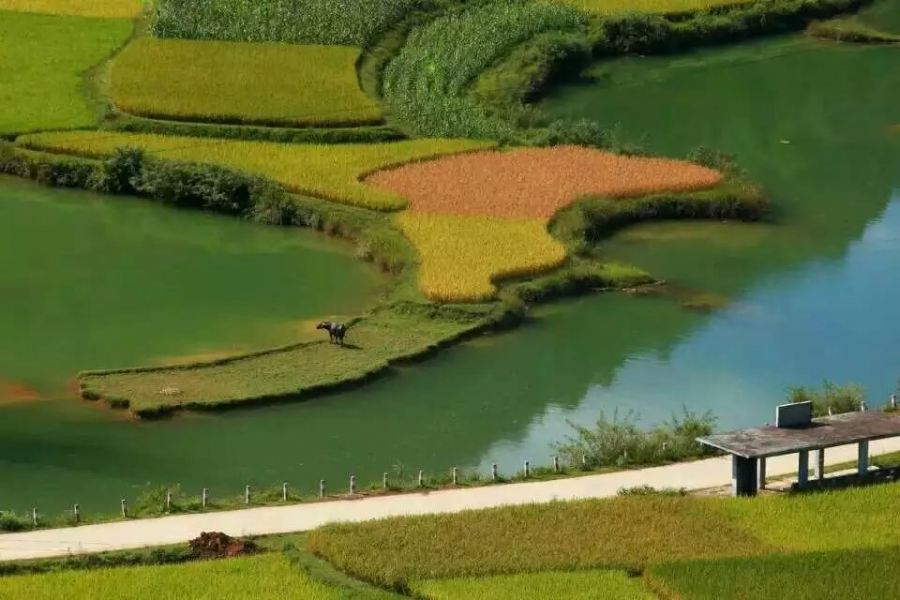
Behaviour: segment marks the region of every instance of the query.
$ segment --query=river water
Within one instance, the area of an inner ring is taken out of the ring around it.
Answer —
[[[86,511],[114,512],[121,497],[134,497],[146,484],[179,483],[189,492],[208,486],[214,494],[237,495],[245,484],[267,485],[284,481],[311,491],[322,477],[336,490],[351,473],[368,482],[401,464],[406,472],[467,467],[517,469],[526,458],[539,465],[549,461],[552,443],[569,433],[568,421],[589,423],[602,413],[634,410],[648,426],[685,407],[716,412],[722,429],[768,422],[789,385],[814,385],[826,378],[863,383],[876,405],[893,389],[900,374],[900,277],[900,135],[891,128],[900,122],[900,49],[829,46],[792,37],[669,59],[632,59],[598,65],[591,81],[561,89],[543,105],[556,115],[594,117],[651,150],[678,157],[701,143],[733,153],[770,195],[778,213],[770,224],[673,223],[629,228],[600,246],[609,257],[637,264],[669,280],[678,297],[631,297],[619,294],[595,295],[538,309],[528,323],[512,332],[479,338],[364,387],[307,402],[145,423],[123,420],[118,413],[65,399],[7,403],[0,421],[0,507],[25,508],[37,504],[49,512],[79,501]],[[219,256],[225,236],[209,234],[211,253],[230,289],[253,296],[235,310],[251,321],[263,314],[262,324],[222,333],[209,324],[204,342],[195,348],[195,335],[160,334],[170,342],[135,355],[94,354],[92,361],[48,360],[56,374],[94,365],[122,364],[264,340],[270,320],[299,320],[331,310],[341,298],[366,296],[368,271],[328,248],[300,246],[287,266],[269,267],[278,284],[256,282],[247,291],[236,283],[260,266],[239,269]],[[680,302],[697,295],[714,298],[722,307],[710,313],[684,309]],[[153,218],[167,221],[160,231],[176,231],[188,214],[153,210]],[[174,276],[170,285],[191,285],[206,304],[222,293]],[[293,267],[319,283],[282,289]],[[181,244],[198,234],[185,225],[168,243]],[[227,243],[254,235],[238,222]],[[141,319],[145,305],[134,307],[125,324]],[[315,300],[306,296],[323,285],[329,291]],[[299,302],[286,313],[273,307]],[[324,264],[329,278],[314,279]],[[255,303],[275,295],[263,310]],[[1,356],[15,355],[4,342]],[[32,359],[18,369],[25,375]],[[215,227],[231,228],[219,218]]]

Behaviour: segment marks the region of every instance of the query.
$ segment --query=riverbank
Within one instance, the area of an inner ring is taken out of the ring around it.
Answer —
[[[695,491],[728,486],[731,479],[731,462],[728,456],[646,469],[539,482],[368,498],[351,498],[320,503],[281,507],[268,507],[218,513],[196,514],[0,535],[0,560],[21,560],[75,554],[87,554],[181,543],[194,538],[201,531],[222,531],[234,536],[267,535],[311,530],[330,523],[362,522],[397,516],[455,513],[486,508],[616,496],[621,489],[649,486],[658,489],[674,488]],[[787,456],[768,460],[767,471],[771,478],[796,471],[796,456]],[[845,463],[856,455],[856,445],[828,450],[826,465]],[[900,440],[872,442],[871,453],[876,454],[900,451]]]

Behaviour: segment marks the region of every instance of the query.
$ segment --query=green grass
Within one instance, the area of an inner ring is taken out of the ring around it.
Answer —
[[[420,135],[509,139],[516,133],[512,125],[502,120],[494,119],[478,101],[470,95],[469,88],[480,74],[516,46],[543,32],[573,29],[584,22],[584,17],[577,11],[568,7],[514,0],[509,2],[482,4],[448,14],[413,30],[399,54],[385,69],[383,89],[384,99],[395,117],[406,127]]]
[[[457,577],[476,577],[510,573],[611,568],[637,571],[647,564],[677,557],[686,558],[754,555],[776,549],[761,542],[752,532],[738,528],[723,519],[716,500],[675,497],[623,497],[610,500],[547,504],[469,512],[453,515],[403,518],[355,525],[333,525],[309,534],[309,548],[349,575],[381,585],[401,589],[411,581]]]
[[[383,371],[396,361],[425,353],[442,343],[446,343],[484,324],[487,317],[474,312],[467,318],[449,318],[386,309],[368,316],[351,325],[343,348],[328,343],[327,339],[233,359],[184,366],[82,374],[81,381],[89,395],[101,397],[114,404],[123,405],[126,400],[132,411],[144,417],[175,409],[197,409],[309,394],[364,380]],[[168,388],[180,390],[179,394],[170,396],[159,393]]]
[[[448,515],[400,518],[361,524],[331,525],[308,534],[308,548],[352,576],[394,589],[405,589],[410,583],[430,579],[482,577],[503,574],[564,570],[615,569],[637,572],[657,563],[706,559],[748,558],[789,552],[848,551],[863,548],[887,548],[896,545],[896,521],[897,483],[836,492],[750,499],[649,496],[629,496],[610,499],[503,508]]]
[[[417,160],[489,147],[491,143],[482,141],[426,139],[380,144],[317,145],[303,144],[296,145],[236,140],[206,140],[188,137],[117,133],[106,131],[82,131],[49,133],[21,137],[18,142],[27,147],[91,157],[111,156],[117,148],[130,146],[144,148],[153,158],[215,164],[265,176],[280,182],[289,190],[352,205],[379,210],[397,210],[405,207],[406,201],[398,195],[380,190],[359,181],[373,171]]]
[[[675,562],[655,565],[649,569],[648,578],[652,587],[665,598],[677,598],[681,600],[704,600],[777,598],[781,600],[862,600],[900,597],[900,579],[897,575],[897,558],[900,547],[890,547],[825,553],[781,554],[757,558]]]
[[[492,577],[488,578],[468,578],[414,582],[409,588],[416,596],[430,600],[459,600],[465,598],[476,600],[546,600],[552,598],[559,600],[595,600],[599,598],[614,600],[651,600],[655,597],[646,591],[641,580],[628,577],[626,573],[618,571],[585,571],[581,572],[555,572]]]
[[[154,26],[154,33],[159,37],[174,38],[258,42],[269,41],[315,44],[336,44],[362,46],[401,17],[406,11],[428,0],[301,0],[157,0],[158,18]]]
[[[569,5],[593,14],[604,15],[610,15],[630,13],[680,14],[707,10],[737,5],[746,5],[751,3],[755,0],[544,0],[546,1]]]
[[[0,577],[0,596],[5,600],[69,600],[75,598],[89,598],[93,600],[240,600],[247,598],[258,600],[281,600],[285,598],[300,600],[339,600],[342,596],[340,591],[310,578],[301,571],[294,568],[285,556],[273,553],[252,557],[161,566],[146,566],[84,571],[66,571],[43,575]]]
[[[116,58],[112,72],[111,96],[116,106],[123,111],[153,118],[250,124],[302,126],[341,126],[379,123],[381,117],[380,107],[359,89],[355,67],[360,49],[341,46],[309,46],[175,40],[159,40],[144,38],[130,45]]]
[[[123,20],[10,13],[2,13],[0,24],[0,135],[51,129],[62,129],[92,126],[97,120],[95,110],[85,98],[83,92],[83,75],[93,67],[102,62],[127,40],[131,33],[133,23]]]

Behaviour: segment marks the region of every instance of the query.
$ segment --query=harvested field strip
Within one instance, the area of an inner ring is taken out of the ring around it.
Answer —
[[[389,587],[403,587],[410,581],[559,570],[612,569],[639,570],[652,563],[683,558],[714,558],[762,555],[779,549],[761,542],[752,529],[742,529],[723,517],[720,499],[685,497],[625,497],[606,500],[522,506],[426,517],[411,517],[351,525],[331,525],[309,533],[308,548],[350,575]]]
[[[675,14],[696,12],[731,6],[747,5],[753,3],[754,0],[543,0],[559,4],[566,4],[593,14],[608,15],[631,13],[642,13]]]
[[[424,214],[497,217],[511,219],[550,219],[556,212],[572,203],[579,197],[588,195],[610,198],[634,197],[659,192],[685,192],[712,188],[722,181],[722,175],[716,171],[687,162],[666,159],[630,157],[573,145],[541,149],[521,149],[505,152],[480,152],[407,165],[373,174],[366,181],[380,188],[407,198],[413,211]]]
[[[111,93],[114,103],[123,111],[154,118],[251,124],[302,126],[341,126],[379,123],[381,116],[380,107],[360,90],[355,69],[360,49],[341,46],[310,46],[142,39],[132,44],[117,57],[113,67]]]
[[[396,194],[379,190],[360,182],[361,178],[378,169],[447,154],[486,148],[494,144],[484,141],[427,139],[380,144],[315,145],[303,144],[296,145],[232,140],[216,140],[146,134],[119,134],[106,131],[81,131],[24,136],[17,141],[26,147],[92,157],[105,157],[122,147],[140,147],[158,159],[217,164],[269,177],[281,183],[290,190],[365,208],[390,211],[404,208],[407,202]]]
[[[167,599],[220,600],[250,598],[257,600],[281,600],[288,597],[303,600],[337,600],[343,596],[340,591],[313,580],[301,570],[294,568],[284,555],[272,553],[258,556],[186,563],[178,565],[130,567],[81,571],[75,570],[39,575],[0,577],[0,596],[5,600],[67,600],[77,598],[97,600],[163,600]]]
[[[782,554],[755,558],[674,562],[652,566],[649,570],[648,578],[652,587],[661,592],[665,598],[678,598],[682,600],[718,600],[726,598],[778,598],[782,600],[871,600],[900,597],[900,579],[896,574],[896,563],[899,547],[850,550],[826,553]]]
[[[406,212],[398,216],[398,224],[403,232],[417,249],[422,259],[419,280],[420,289],[431,300],[446,302],[475,302],[492,298],[497,291],[492,282],[504,278],[537,274],[560,266],[566,259],[566,249],[548,233],[545,221],[539,219],[525,220],[509,220],[490,217],[467,217],[417,214],[412,212]]]
[[[61,15],[128,19],[136,17],[141,14],[143,7],[141,0],[0,0],[0,11],[14,11]]]
[[[347,346],[342,348],[324,341],[301,344],[292,347],[234,359],[182,366],[81,374],[82,387],[90,397],[101,397],[114,404],[128,403],[132,411],[141,416],[151,416],[177,408],[200,409],[268,399],[275,399],[315,392],[365,379],[382,371],[395,361],[427,352],[438,344],[450,341],[481,325],[479,321],[431,318],[382,312],[367,317],[350,327],[346,340]],[[178,394],[161,394],[161,390],[177,390]]]
[[[363,46],[375,35],[397,21],[409,9],[424,4],[423,0],[319,0],[287,1],[263,0],[157,0],[158,17],[154,26],[154,33],[160,38],[175,38],[256,42],[271,41],[307,44],[333,44]]]
[[[83,74],[102,62],[127,40],[132,30],[132,22],[123,20],[16,13],[3,13],[0,19],[0,91],[0,134],[22,133],[47,129],[61,129],[93,126],[96,120],[95,112],[83,96]]]
[[[607,598],[611,600],[652,600],[656,597],[646,591],[641,580],[628,577],[626,573],[619,571],[586,571],[582,572],[555,572],[492,577],[421,581],[410,584],[410,589],[416,596],[430,600],[456,600],[467,598],[478,600],[546,600],[552,598],[558,600],[595,600],[599,598]]]

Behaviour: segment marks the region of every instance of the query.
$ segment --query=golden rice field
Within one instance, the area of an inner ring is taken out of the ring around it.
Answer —
[[[688,13],[724,7],[750,4],[757,0],[548,0],[555,3],[567,4],[590,13],[605,15],[622,14],[631,12],[669,14]]]
[[[109,18],[132,18],[140,15],[143,10],[143,2],[139,0],[0,0],[0,10],[76,16],[102,17]]]
[[[361,50],[352,47],[173,40],[143,38],[133,43],[116,58],[112,71],[111,94],[115,105],[123,111],[149,117],[180,120],[294,126],[346,126],[378,123],[381,119],[380,107],[359,88],[355,65]]]
[[[103,600],[239,600],[251,598],[255,600],[337,600],[343,596],[340,591],[312,580],[299,569],[293,567],[283,554],[267,554],[253,557],[189,563],[169,566],[147,566],[83,571],[75,570],[39,575],[0,577],[0,597],[4,600],[65,600],[80,599]]]
[[[552,148],[520,149],[504,152],[489,151],[442,158],[437,160],[411,164],[374,174],[367,179],[369,183],[407,198],[414,212],[426,214],[491,216],[512,219],[548,219],[578,198],[587,195],[613,198],[634,197],[662,191],[683,192],[712,188],[722,181],[722,175],[716,171],[688,162],[657,158],[629,157],[589,148],[573,146],[561,146]]]
[[[629,577],[624,571],[599,571],[530,573],[482,578],[466,578],[419,581],[410,584],[410,589],[417,597],[429,600],[512,600],[596,600],[600,599],[619,600],[652,600],[656,597],[647,592],[641,579]]]
[[[419,287],[429,299],[446,302],[476,302],[492,298],[497,293],[493,282],[503,278],[531,275],[556,268],[566,260],[566,249],[548,234],[545,220],[510,220],[491,217],[473,217],[417,214],[413,212],[403,212],[397,219],[400,228],[417,249],[422,259],[419,275]]]
[[[130,146],[144,148],[152,157],[169,160],[216,164],[265,176],[280,182],[290,190],[360,207],[386,211],[398,210],[406,207],[406,200],[399,195],[364,184],[361,179],[373,171],[413,161],[490,147],[494,142],[464,140],[424,139],[377,144],[318,145],[310,144],[282,144],[266,142],[212,139],[144,134],[113,133],[108,131],[78,131],[74,132],[56,132],[23,136],[18,139],[19,144],[32,148],[93,157],[108,157],[118,148]]]

